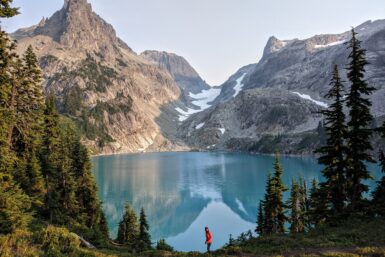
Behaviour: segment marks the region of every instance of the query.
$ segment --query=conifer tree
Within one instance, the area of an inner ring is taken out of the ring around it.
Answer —
[[[283,193],[288,190],[287,189],[284,184],[282,180],[283,170],[280,162],[280,158],[278,153],[275,154],[275,158],[274,169],[275,171],[273,179],[273,216],[275,219],[274,225],[274,229],[273,231],[277,233],[284,233],[285,231],[285,223],[287,219],[286,215],[285,214],[285,207],[286,207],[283,200]]]
[[[24,228],[32,217],[29,212],[31,202],[29,198],[19,187],[14,181],[11,171],[14,160],[14,156],[11,151],[11,145],[10,140],[11,136],[9,133],[11,126],[14,122],[15,118],[15,114],[10,107],[13,105],[12,101],[17,81],[14,73],[20,72],[15,64],[19,61],[15,52],[16,44],[10,40],[6,32],[0,29],[0,234],[6,234],[11,233],[18,229]],[[14,16],[18,13],[16,8],[9,7],[13,2],[9,0],[0,1],[0,18],[8,18]]]
[[[44,129],[40,157],[41,155],[41,166],[45,184],[46,192],[45,198],[44,213],[52,224],[56,212],[60,212],[59,195],[55,188],[60,179],[57,170],[59,165],[58,161],[61,155],[60,140],[59,115],[56,106],[56,101],[54,95],[49,95],[46,100],[46,105],[44,113]]]
[[[119,225],[118,233],[116,241],[121,244],[124,245],[128,246],[132,251],[136,250],[137,246],[137,241],[139,233],[139,227],[137,217],[134,211],[131,206],[127,203],[126,202],[125,208],[125,212],[122,219],[119,224]]]
[[[256,234],[257,232],[259,236],[263,236],[264,232],[264,220],[265,220],[263,207],[263,203],[261,200],[259,206],[258,210],[257,221],[257,226],[255,230]]]
[[[144,209],[142,208],[140,212],[139,224],[139,228],[138,247],[140,251],[143,251],[149,250],[152,248],[151,245],[151,237],[149,231],[149,227]]]
[[[308,215],[309,217],[309,223],[314,227],[325,222],[329,215],[329,211],[328,200],[327,196],[328,194],[326,187],[319,187],[316,179],[313,179],[312,183],[312,187],[310,191],[310,199]]]
[[[347,133],[347,127],[345,123],[345,115],[343,111],[343,85],[339,75],[338,66],[334,65],[333,77],[330,84],[331,88],[325,97],[333,100],[334,101],[328,109],[320,112],[324,115],[326,121],[325,126],[327,137],[327,144],[316,151],[321,154],[318,160],[320,164],[324,165],[322,172],[327,181],[323,185],[328,188],[330,201],[332,205],[332,211],[335,216],[339,215],[344,211],[346,198],[346,170],[347,164],[345,158],[347,152],[347,148],[345,144],[345,140]]]
[[[21,187],[28,195],[32,197],[41,204],[43,201],[44,183],[41,170],[40,163],[38,159],[38,152],[41,142],[43,127],[44,98],[41,84],[42,76],[36,56],[33,51],[30,45],[23,57],[20,74],[20,83],[17,88],[15,97],[16,101],[16,113],[13,131],[12,147],[17,157],[15,168],[15,179],[20,183]]]
[[[304,232],[305,228],[303,220],[303,201],[302,197],[303,197],[300,186],[298,182],[293,180],[291,190],[291,196],[289,200],[290,210],[291,208],[290,225],[290,232],[293,233],[297,233]]]
[[[347,144],[348,148],[347,155],[347,191],[350,210],[354,211],[361,210],[362,194],[368,191],[368,186],[363,183],[366,180],[371,178],[369,171],[367,169],[366,162],[375,162],[369,152],[372,148],[370,141],[372,131],[370,128],[373,118],[370,111],[371,103],[368,97],[375,89],[367,84],[365,80],[365,67],[368,63],[365,56],[366,51],[361,48],[361,43],[357,38],[357,34],[352,28],[352,37],[347,46],[351,51],[349,56],[350,62],[347,68],[348,72],[347,76],[351,84],[350,91],[347,96],[346,100],[346,104],[349,109],[350,120],[348,123]]]
[[[11,7],[11,5],[13,2],[13,0],[1,0],[0,3],[0,18],[10,18],[18,14],[19,14],[18,9],[18,8]]]
[[[270,235],[274,233],[276,233],[275,226],[275,215],[274,211],[275,207],[273,202],[274,200],[274,183],[272,175],[269,173],[266,183],[266,190],[265,194],[263,202],[262,200],[263,212],[264,220],[259,224],[262,224],[261,231],[263,231],[263,234]]]

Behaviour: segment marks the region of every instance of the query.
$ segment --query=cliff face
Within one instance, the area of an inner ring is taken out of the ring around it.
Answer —
[[[158,151],[183,148],[183,146],[169,140],[165,136],[159,124],[172,122],[176,115],[169,109],[161,110],[162,106],[178,100],[181,94],[180,89],[171,74],[166,70],[158,67],[151,62],[135,53],[117,37],[113,27],[107,23],[92,11],[91,5],[85,0],[66,0],[62,9],[48,19],[44,19],[36,26],[15,32],[12,36],[18,40],[21,53],[31,44],[38,55],[45,77],[45,91],[54,93],[58,98],[61,112],[74,120],[86,136],[86,143],[97,153],[114,153],[125,152]],[[163,123],[156,120],[162,115]]]

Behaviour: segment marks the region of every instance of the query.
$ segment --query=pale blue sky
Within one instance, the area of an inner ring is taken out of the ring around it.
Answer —
[[[95,11],[115,27],[119,36],[138,53],[148,49],[163,50],[176,53],[183,56],[193,65],[203,78],[213,85],[220,84],[239,68],[244,65],[257,62],[261,56],[268,37],[273,35],[281,39],[304,38],[317,34],[342,32],[367,20],[385,19],[385,0],[379,0],[87,0],[92,4]],[[3,22],[3,26],[8,31],[13,31],[18,28],[35,24],[43,17],[49,16],[63,5],[64,0],[14,0],[15,5],[21,7],[22,15]]]

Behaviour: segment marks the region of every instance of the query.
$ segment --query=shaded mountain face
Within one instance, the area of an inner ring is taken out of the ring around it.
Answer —
[[[334,64],[339,64],[343,80],[347,81],[345,69],[348,62],[349,51],[345,43],[351,38],[351,31],[342,34],[330,35],[319,35],[303,40],[282,40],[272,37],[268,40],[261,59],[258,63],[245,66],[240,69],[221,86],[221,94],[215,99],[213,107],[192,116],[180,127],[179,133],[190,146],[197,149],[236,150],[241,150],[263,152],[273,152],[277,150],[287,153],[311,153],[322,141],[322,129],[319,125],[322,117],[316,112],[328,106],[328,100],[323,97],[330,88],[330,81]],[[371,97],[373,103],[372,112],[376,118],[385,115],[385,106],[384,102],[385,94],[385,19],[372,22],[366,22],[356,28],[363,46],[367,51],[367,58],[370,63],[367,67],[366,74],[368,83],[378,89]],[[346,90],[349,84],[345,82]]]
[[[303,40],[296,39],[290,40],[280,40],[274,37],[269,38],[261,59],[257,64],[246,66],[241,69],[226,82],[218,100],[225,101],[231,98],[235,91],[236,80],[245,74],[242,80],[242,89],[263,88],[275,88],[282,89],[307,95],[315,100],[326,102],[328,101],[324,97],[328,90],[334,64],[338,64],[340,68],[343,79],[347,82],[345,68],[348,62],[348,57],[349,51],[345,43],[350,39],[351,35],[350,30],[341,34],[329,35],[319,35]],[[368,83],[379,89],[372,95],[373,105],[373,112],[375,116],[380,116],[385,114],[385,107],[381,100],[385,93],[385,71],[384,67],[385,49],[384,45],[385,41],[385,20],[378,20],[373,22],[369,21],[362,24],[355,28],[358,33],[358,38],[363,42],[361,46],[367,50],[367,58],[370,64],[366,67]],[[348,89],[348,83],[344,84]]]
[[[248,151],[263,138],[267,136],[293,135],[303,133],[317,128],[322,117],[318,114],[322,107],[301,98],[297,95],[286,90],[274,89],[252,89],[242,91],[235,97],[227,101],[222,102],[206,111],[195,115],[186,121],[180,128],[180,134],[188,144],[197,149],[222,150],[243,150]],[[287,148],[284,152],[288,153],[295,152],[298,142],[293,142],[293,146]],[[274,152],[274,145],[271,145],[271,151]]]
[[[210,86],[203,80],[192,66],[182,57],[172,53],[163,52],[155,51],[146,51],[141,54],[141,56],[152,62],[160,68],[167,70],[172,76],[178,85],[181,89],[182,93],[181,101],[182,101],[188,106],[193,107],[191,102],[194,100],[190,96],[193,95],[198,94],[204,90],[210,89]]]
[[[162,107],[179,99],[181,94],[180,89],[169,72],[156,66],[151,62],[135,53],[117,37],[113,27],[107,23],[92,11],[91,5],[85,0],[66,0],[63,8],[48,19],[43,19],[38,25],[15,32],[12,36],[18,40],[20,54],[31,44],[39,58],[45,77],[45,91],[53,93],[57,96],[61,112],[75,121],[86,136],[87,144],[97,153],[107,153],[153,151],[159,151],[183,148],[183,146],[170,141],[164,135],[160,123],[171,126],[175,115]],[[162,122],[156,119],[162,115]]]

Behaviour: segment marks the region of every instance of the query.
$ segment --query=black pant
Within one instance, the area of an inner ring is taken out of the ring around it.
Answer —
[[[210,252],[211,244],[212,243],[207,243],[207,252]]]

